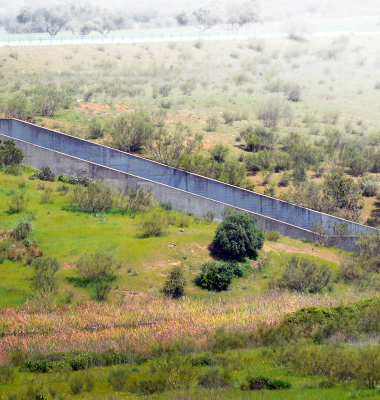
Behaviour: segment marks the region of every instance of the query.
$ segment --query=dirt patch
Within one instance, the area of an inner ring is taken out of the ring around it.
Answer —
[[[321,258],[327,261],[336,263],[340,263],[341,259],[340,256],[333,253],[327,250],[317,247],[312,246],[308,247],[297,247],[289,245],[282,243],[278,243],[272,242],[270,243],[266,242],[263,249],[266,252],[272,251],[281,252],[291,253],[306,254],[312,256]]]
[[[107,105],[104,105],[100,103],[84,103],[86,104],[81,104],[80,107],[84,109],[93,110],[101,111],[102,110],[108,110],[111,108]]]

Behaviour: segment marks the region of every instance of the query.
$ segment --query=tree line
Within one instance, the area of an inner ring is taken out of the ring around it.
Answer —
[[[7,16],[3,17],[0,23],[7,33],[47,33],[53,37],[61,31],[68,30],[77,35],[87,35],[92,32],[97,32],[101,34],[107,34],[114,30],[131,29],[130,20],[137,23],[146,23],[153,19],[158,17],[157,12],[149,10],[132,13],[122,9],[111,9],[104,7],[94,6],[88,3],[81,5],[71,3],[60,3],[50,6],[35,8],[26,5],[20,9],[15,17]],[[172,22],[182,26],[190,25],[204,31],[218,25],[227,30],[238,30],[244,25],[260,21],[258,5],[254,0],[233,3],[225,6],[204,6],[190,10],[184,10],[179,13],[172,15]]]

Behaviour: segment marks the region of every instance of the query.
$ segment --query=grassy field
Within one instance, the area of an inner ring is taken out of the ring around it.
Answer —
[[[231,332],[254,332],[262,325],[277,326],[287,314],[309,306],[328,306],[352,303],[378,293],[369,287],[362,291],[340,279],[340,262],[346,253],[283,237],[277,242],[266,242],[256,260],[247,260],[242,264],[246,276],[235,280],[229,291],[216,293],[200,290],[192,281],[201,263],[212,258],[208,246],[212,240],[216,225],[194,219],[188,227],[182,229],[174,225],[161,237],[142,238],[138,228],[141,213],[134,216],[111,213],[96,215],[67,211],[64,206],[68,204],[73,186],[65,196],[56,191],[59,183],[44,182],[45,188],[41,191],[41,182],[27,179],[33,170],[26,166],[22,176],[15,176],[0,172],[0,219],[3,232],[0,240],[4,240],[18,219],[30,212],[34,213],[32,240],[36,240],[43,255],[57,258],[63,267],[58,273],[59,291],[56,305],[49,310],[35,308],[30,284],[31,270],[22,256],[18,261],[6,259],[0,266],[1,287],[0,296],[0,356],[3,364],[15,362],[15,354],[34,360],[44,354],[68,354],[88,351],[106,353],[110,350],[130,355],[139,354],[148,358],[149,362],[128,361],[123,369],[129,377],[127,382],[155,374],[157,364],[170,364],[170,383],[164,394],[151,395],[147,397],[162,399],[234,399],[263,398],[284,399],[297,398],[302,399],[315,398],[340,399],[349,396],[378,396],[376,391],[359,389],[354,384],[335,385],[333,389],[324,389],[319,386],[324,377],[302,375],[278,363],[275,356],[266,348],[215,352],[217,358],[216,366],[185,369],[185,377],[175,375],[194,357],[208,356],[215,333],[221,328]],[[45,374],[19,371],[19,367],[12,367],[14,381],[7,383],[1,381],[4,372],[0,370],[0,388],[3,398],[23,398],[34,391],[40,391],[53,398],[117,399],[138,397],[142,393],[134,387],[117,390],[109,377],[113,370],[119,371],[120,367],[91,367],[86,373],[59,370]],[[269,280],[283,269],[290,257],[296,253],[328,266],[335,276],[331,290],[314,296],[267,290]],[[91,302],[93,294],[91,289],[76,286],[78,274],[75,264],[81,254],[97,249],[113,254],[122,264],[107,303]],[[168,271],[173,265],[182,265],[189,282],[185,297],[178,301],[166,299],[160,291]],[[281,391],[243,391],[238,388],[250,375],[281,379],[292,384],[292,389]],[[204,388],[196,384],[203,375],[218,369],[221,365],[232,381],[226,386],[217,384]],[[26,190],[30,199],[26,210],[21,214],[9,214],[7,210],[11,195],[18,190]],[[76,376],[81,382],[91,378],[95,387],[87,393],[84,387],[77,395],[71,388]],[[48,187],[53,189],[53,204],[40,204],[41,196]],[[155,381],[151,390],[161,392],[161,386]]]

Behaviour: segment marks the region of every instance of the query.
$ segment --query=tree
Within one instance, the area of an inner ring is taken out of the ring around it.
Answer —
[[[179,266],[175,266],[170,272],[165,283],[163,290],[164,294],[168,297],[175,299],[179,298],[183,296],[184,292],[187,282],[183,272],[183,268]]]
[[[224,29],[229,30],[237,30],[245,25],[261,21],[260,20],[259,13],[259,8],[256,1],[248,1],[241,3],[234,3],[227,8],[226,16],[222,25]]]
[[[181,153],[190,156],[199,152],[202,147],[202,135],[192,135],[189,128],[184,126],[181,122],[176,124],[176,129],[174,134],[170,136],[163,122],[154,135],[153,140],[154,141],[148,142],[149,149],[151,150],[154,160],[163,164],[178,168],[180,164]]]
[[[15,143],[10,139],[5,140],[3,144],[2,145],[2,141],[0,138],[0,166],[4,165],[5,166],[19,164],[21,164],[23,160],[24,156],[24,154],[22,150],[16,147]]]
[[[208,7],[204,6],[195,10],[191,13],[184,11],[176,15],[176,19],[179,24],[183,26],[187,25],[191,25],[197,28],[203,32],[214,27],[216,25],[222,22],[221,15],[221,11],[216,7]]]
[[[155,126],[147,112],[141,109],[133,113],[117,117],[109,126],[109,132],[112,138],[112,142],[107,143],[112,147],[125,152],[133,152],[138,150],[146,144],[152,139],[155,132]]]
[[[29,24],[35,29],[41,30],[48,33],[52,36],[58,35],[56,34],[63,29],[70,19],[70,15],[69,8],[63,5],[57,5],[50,8],[39,8],[34,10],[29,7],[22,8],[16,18],[17,22],[21,24]]]
[[[265,233],[260,228],[256,226],[256,221],[254,217],[245,212],[237,212],[225,218],[217,228],[214,240],[211,245],[213,249],[227,257],[238,258],[256,254],[256,250],[263,248],[265,238]]]

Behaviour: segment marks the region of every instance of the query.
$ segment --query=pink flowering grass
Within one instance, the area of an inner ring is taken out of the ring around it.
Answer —
[[[48,312],[31,310],[3,309],[0,313],[0,360],[4,358],[16,349],[31,353],[36,352],[48,353],[58,351],[83,350],[106,351],[112,348],[118,351],[134,351],[145,352],[155,344],[167,345],[173,343],[190,342],[200,350],[204,349],[207,338],[218,328],[223,327],[228,330],[246,330],[253,329],[262,323],[273,325],[278,324],[283,316],[302,307],[314,305],[332,305],[341,303],[340,299],[325,295],[307,296],[282,292],[269,292],[264,294],[218,300],[191,300],[186,298],[178,301],[174,301],[148,295],[120,303],[109,304],[90,302],[80,305],[60,306]],[[345,294],[345,301],[357,301],[361,295]]]

